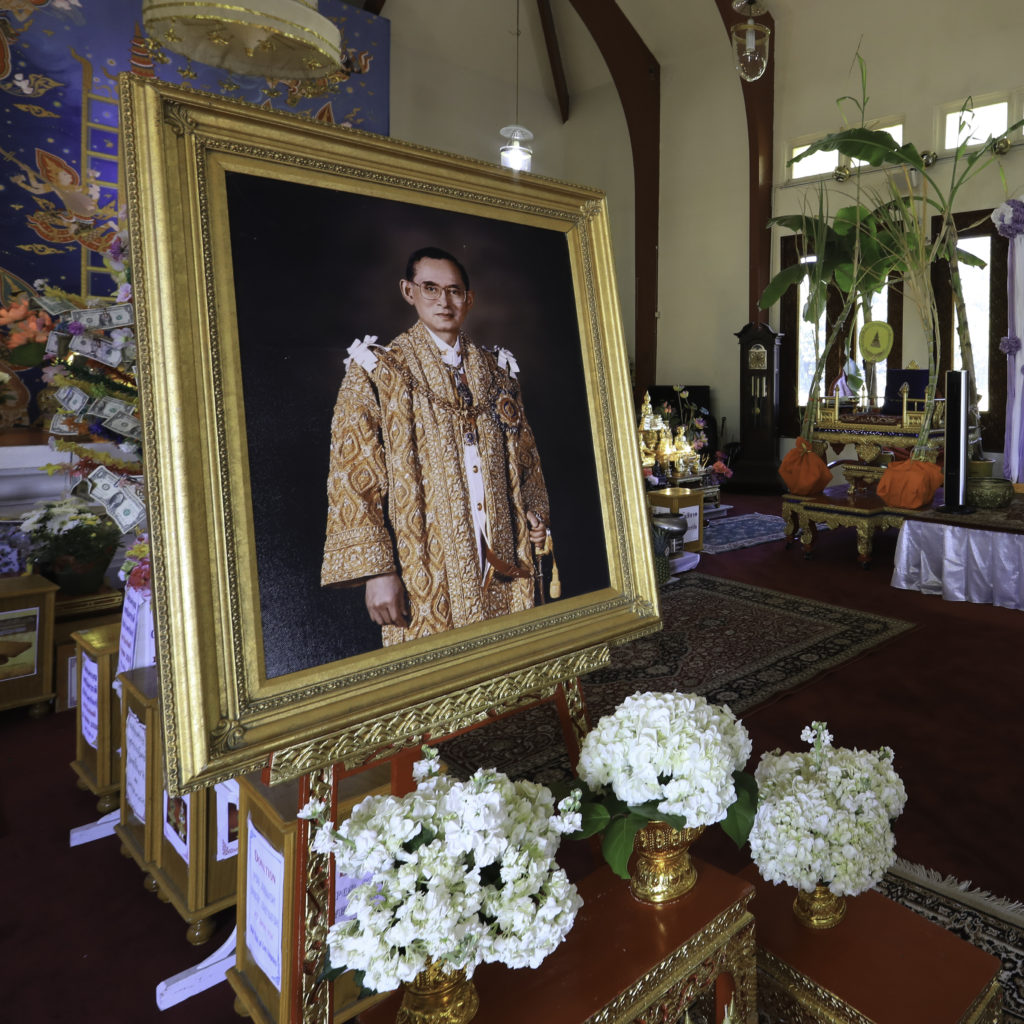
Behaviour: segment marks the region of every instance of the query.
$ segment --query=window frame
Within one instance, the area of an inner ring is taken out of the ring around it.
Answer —
[[[983,449],[990,452],[1004,451],[1007,383],[1007,360],[998,347],[1008,328],[1007,262],[1009,248],[1007,239],[1000,235],[986,209],[955,214],[953,220],[960,238],[989,236],[991,240],[991,258],[989,262],[989,333],[988,337],[989,371],[988,392],[989,408],[980,414]],[[957,337],[953,295],[947,260],[941,260],[932,265],[932,282],[936,303],[940,348],[937,394],[944,394],[945,372],[954,366],[953,355]],[[932,218],[932,236],[941,228],[941,217],[937,215]],[[981,340],[972,336],[972,347],[976,348]]]

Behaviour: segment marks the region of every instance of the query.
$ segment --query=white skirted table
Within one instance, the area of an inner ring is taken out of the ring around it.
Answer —
[[[988,604],[1015,609],[1024,609],[1024,534],[963,527],[947,523],[929,522],[908,518],[901,527],[895,555],[892,586],[938,596],[946,600]]]

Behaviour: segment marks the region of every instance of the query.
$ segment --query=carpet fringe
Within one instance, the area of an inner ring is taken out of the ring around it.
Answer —
[[[945,877],[938,871],[899,858],[889,871],[905,880],[920,883],[934,891],[942,893],[977,909],[998,915],[1014,926],[1024,928],[1024,902],[1015,901],[996,896],[980,889],[973,888],[971,881],[962,881],[951,875]]]

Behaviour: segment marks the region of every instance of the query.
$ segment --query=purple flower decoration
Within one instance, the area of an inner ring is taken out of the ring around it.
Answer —
[[[1024,233],[1024,202],[1017,199],[1010,199],[1003,203],[992,212],[991,218],[997,229],[999,234],[1008,238],[1013,238]]]
[[[1013,355],[1017,353],[1021,350],[1022,344],[1021,339],[1013,335],[1010,335],[1002,338],[999,347],[1000,351],[1007,355]]]
[[[84,326],[78,321],[72,321],[67,324],[66,331],[72,335],[77,336],[83,334],[85,330]]]
[[[108,253],[111,258],[118,261],[122,260],[125,251],[123,241],[119,235],[115,235],[108,248]]]

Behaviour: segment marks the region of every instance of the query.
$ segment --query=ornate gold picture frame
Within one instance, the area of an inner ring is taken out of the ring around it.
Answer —
[[[603,193],[399,142],[126,76],[122,81],[122,113],[157,634],[168,787],[175,794],[272,764],[271,780],[285,779],[333,762],[356,765],[481,722],[491,715],[552,693],[558,682],[603,665],[608,646],[659,628],[658,603]],[[563,596],[538,596],[535,607],[384,648],[363,606],[362,588],[321,589],[331,417],[349,345],[370,334],[384,344],[416,320],[398,290],[409,252],[438,245],[468,267],[475,299],[468,333],[478,344],[512,351],[550,498],[550,525]]]

